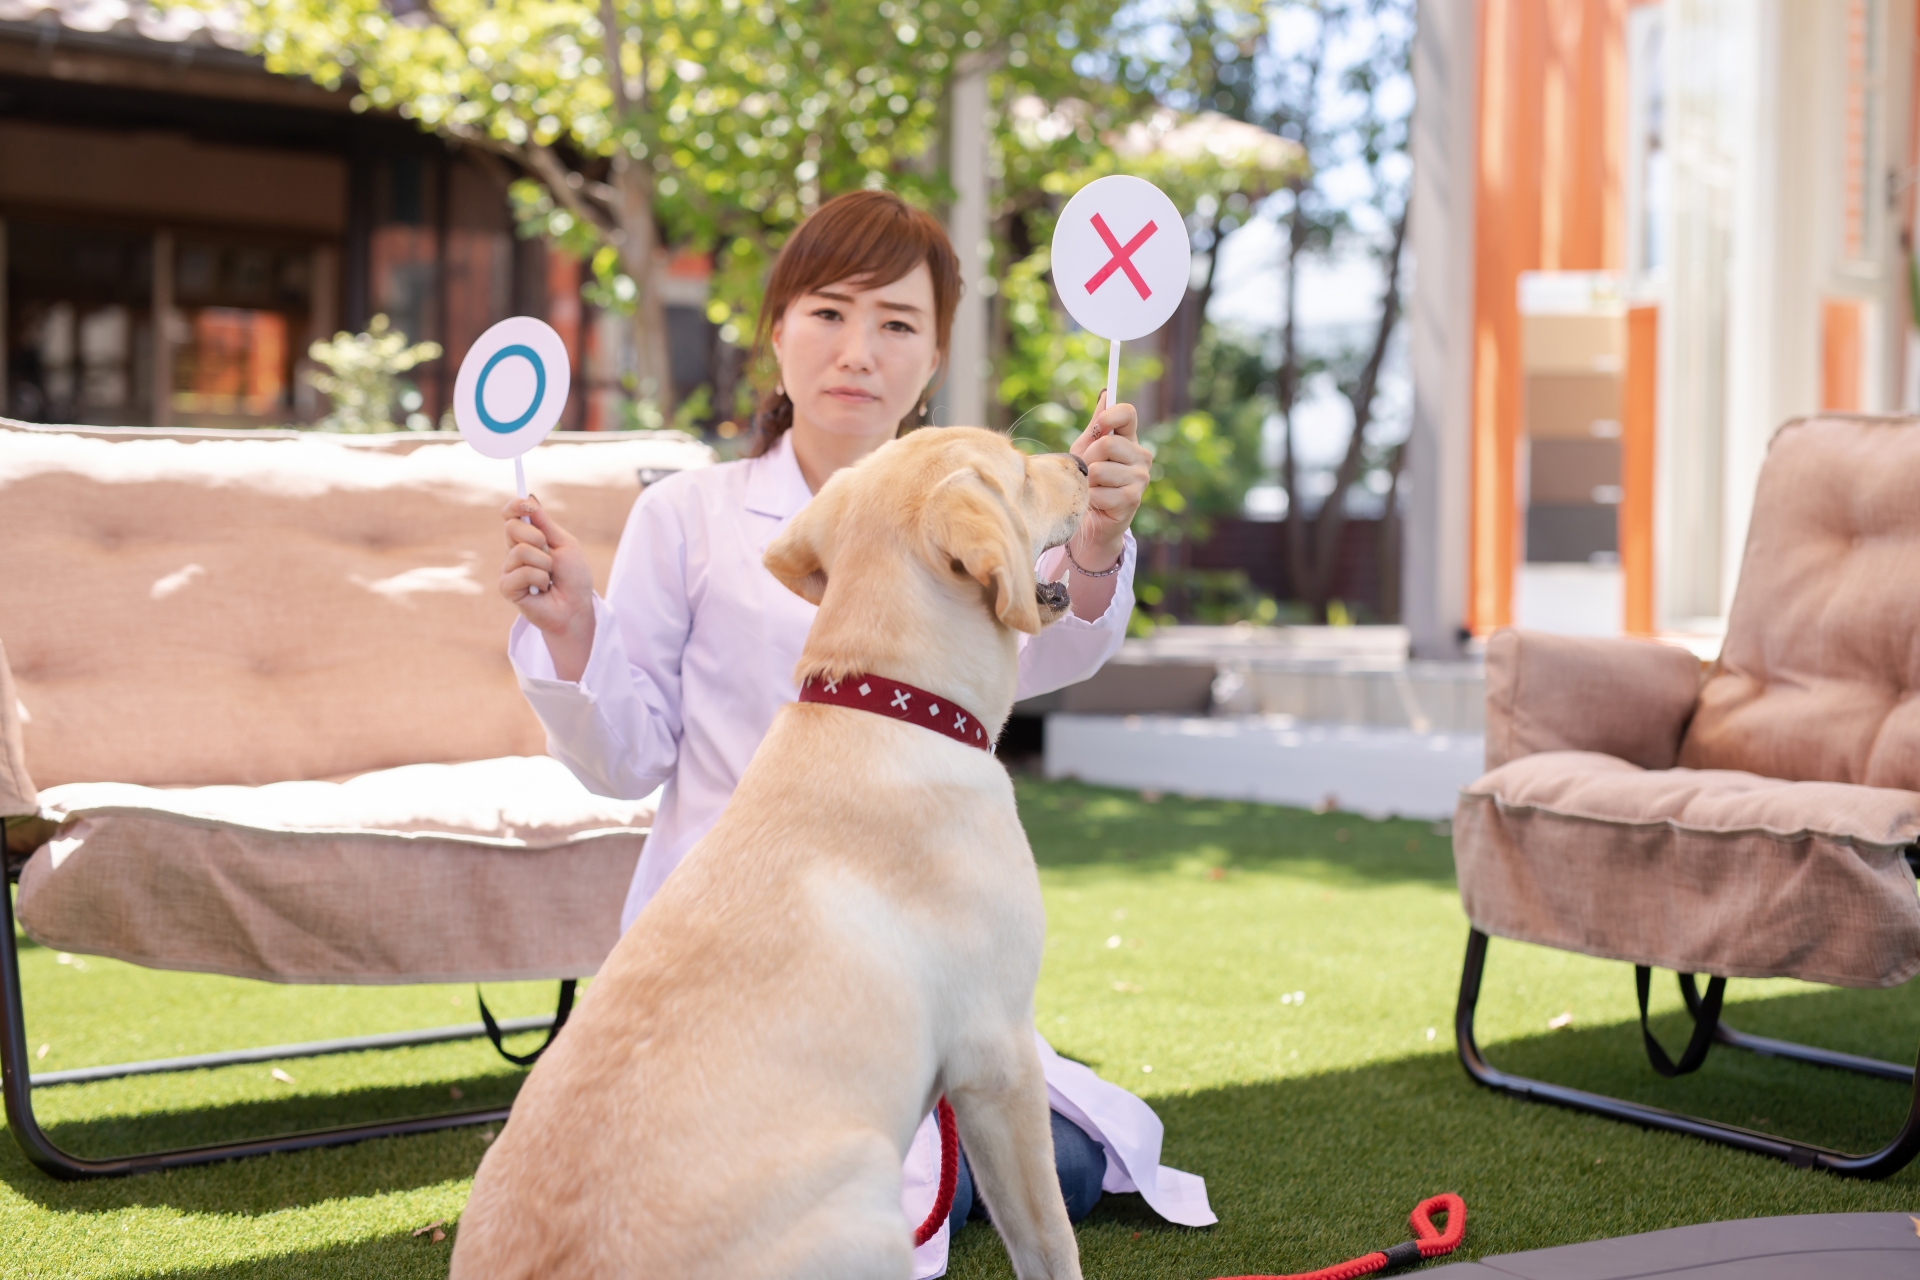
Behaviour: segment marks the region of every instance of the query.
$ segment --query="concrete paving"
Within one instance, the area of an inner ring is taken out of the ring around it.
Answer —
[[[1376,816],[1449,819],[1453,812],[1457,790],[1483,773],[1484,744],[1479,732],[1430,732],[1374,725],[1305,722],[1286,715],[1092,715],[1057,713],[1046,716],[1043,768],[1048,778],[1075,778],[1089,783],[1174,794],[1341,810]]]

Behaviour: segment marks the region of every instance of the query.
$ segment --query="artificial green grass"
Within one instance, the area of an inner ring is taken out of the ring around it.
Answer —
[[[1496,1096],[1469,1084],[1452,1055],[1451,1016],[1466,928],[1453,887],[1449,842],[1428,825],[1123,793],[1022,779],[1018,790],[1047,893],[1050,936],[1037,1004],[1041,1029],[1057,1047],[1150,1099],[1167,1124],[1166,1162],[1205,1176],[1221,1225],[1194,1231],[1159,1222],[1136,1196],[1108,1196],[1079,1233],[1087,1275],[1198,1280],[1227,1273],[1303,1271],[1404,1239],[1411,1205],[1438,1190],[1460,1191],[1471,1211],[1463,1258],[1731,1217],[1920,1207],[1920,1168],[1878,1184],[1848,1182],[1684,1139]],[[443,1277],[451,1244],[409,1232],[458,1213],[488,1133],[469,1129],[124,1180],[62,1185],[34,1171],[10,1140],[0,1141],[0,1277]],[[1876,1148],[1897,1129],[1908,1095],[1895,1085],[1716,1050],[1698,1076],[1661,1082],[1644,1063],[1634,1022],[1631,969],[1496,940],[1482,1002],[1481,1039],[1495,1063],[1533,1075],[1853,1150]],[[23,954],[31,1044],[50,1046],[41,1069],[473,1020],[470,988],[290,988],[148,971],[29,947]],[[520,1076],[481,1042],[284,1063],[285,1083],[261,1066],[45,1090],[37,1105],[56,1142],[91,1155],[486,1103],[509,1096]],[[1920,1036],[1920,991],[1847,992],[1781,981],[1730,984],[1728,1020],[1754,1032],[1908,1061]],[[957,1240],[950,1274],[965,1280],[1011,1275],[996,1235],[974,1223]],[[1657,1028],[1677,1052],[1685,1022],[1670,978],[1656,990]],[[533,1013],[552,998],[551,985],[488,991],[503,1014]]]

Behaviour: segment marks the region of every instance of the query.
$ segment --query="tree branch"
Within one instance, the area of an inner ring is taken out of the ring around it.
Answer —
[[[617,236],[619,203],[618,193],[603,184],[582,182],[577,186],[568,178],[577,177],[550,148],[536,143],[516,144],[497,139],[483,129],[445,122],[440,127],[445,133],[464,142],[511,159],[538,178],[570,213],[611,238]],[[461,32],[430,4],[424,7],[432,22],[448,35],[471,65],[473,53]],[[623,93],[617,62],[608,73],[617,98]],[[597,211],[586,203],[586,194],[599,201],[603,207]],[[603,0],[604,11],[610,0]]]
[[[622,120],[629,114],[632,106],[627,93],[621,56],[622,43],[612,0],[600,0],[600,18],[603,29],[604,58],[607,64],[607,77],[613,96],[616,118]]]
[[[1314,571],[1316,584],[1324,590],[1334,569],[1345,520],[1345,494],[1357,477],[1364,456],[1365,434],[1369,426],[1380,372],[1400,313],[1400,273],[1410,200],[1405,201],[1394,225],[1391,247],[1386,258],[1386,276],[1373,346],[1360,375],[1347,393],[1353,414],[1353,426],[1345,454],[1336,472],[1335,484],[1315,521]]]
[[[599,195],[604,184],[582,182],[577,189],[569,179],[578,176],[563,163],[551,148],[536,144],[518,149],[522,163],[541,180],[559,203],[575,216],[593,226],[611,239],[619,233],[617,193],[608,193],[613,199],[607,200]],[[589,202],[587,188],[594,188],[595,199],[606,201],[599,204]]]

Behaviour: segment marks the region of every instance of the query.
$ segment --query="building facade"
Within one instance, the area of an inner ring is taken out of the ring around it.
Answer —
[[[1578,633],[1715,635],[1734,589],[1758,469],[1773,431],[1791,417],[1826,410],[1920,409],[1920,359],[1915,359],[1911,240],[1914,207],[1916,4],[1905,0],[1436,0],[1422,5],[1416,64],[1416,232],[1414,508],[1409,537],[1409,620],[1425,653],[1457,653],[1465,639],[1510,623]]]
[[[0,414],[31,421],[121,425],[248,426],[315,420],[326,408],[303,380],[309,344],[382,314],[412,339],[440,342],[446,354],[416,371],[418,424],[439,422],[464,351],[491,324],[514,313],[545,317],[563,335],[584,384],[563,426],[618,427],[630,357],[622,320],[583,304],[579,264],[515,233],[506,190],[516,175],[496,157],[434,137],[400,117],[351,110],[351,94],[271,74],[233,38],[189,11],[160,11],[126,0],[0,0]],[[667,291],[676,383],[684,393],[707,380],[718,338],[704,319],[705,263],[662,263],[660,286]]]

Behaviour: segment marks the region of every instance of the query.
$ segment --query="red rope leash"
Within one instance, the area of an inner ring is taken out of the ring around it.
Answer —
[[[943,1095],[937,1103],[936,1112],[941,1148],[941,1165],[939,1186],[935,1202],[927,1218],[914,1233],[913,1244],[916,1249],[934,1236],[951,1212],[957,1181],[959,1150],[955,1115],[947,1099]]]
[[[1466,1226],[1466,1209],[1461,1197],[1452,1193],[1445,1193],[1423,1201],[1413,1211],[1410,1220],[1416,1239],[1324,1269],[1288,1276],[1254,1276],[1224,1277],[1220,1280],[1351,1280],[1409,1263],[1451,1253],[1462,1241]],[[1447,1215],[1444,1234],[1433,1226],[1432,1215],[1443,1212]]]

